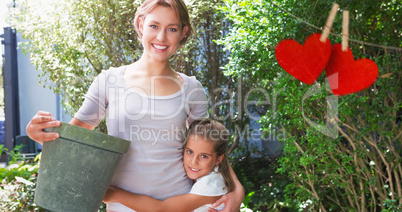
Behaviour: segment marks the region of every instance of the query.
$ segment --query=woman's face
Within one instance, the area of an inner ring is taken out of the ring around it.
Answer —
[[[175,14],[172,8],[168,7],[161,6],[157,6],[143,19],[139,20],[139,29],[142,33],[141,41],[144,48],[144,53],[151,59],[159,61],[167,61],[173,54],[179,46],[179,42],[183,39],[187,32],[188,28],[187,26],[183,27],[179,19]]]
[[[201,135],[192,135],[188,138],[185,150],[184,148],[183,162],[186,173],[189,178],[195,180],[208,174],[213,170],[213,168],[221,162],[224,156],[222,155],[218,157],[214,149],[213,143],[208,139]]]

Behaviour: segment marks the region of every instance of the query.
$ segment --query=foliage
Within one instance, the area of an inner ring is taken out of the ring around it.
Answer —
[[[16,29],[28,40],[20,44],[24,52],[30,54],[32,62],[40,71],[41,83],[51,88],[57,93],[61,93],[65,104],[69,112],[74,113],[82,103],[83,96],[96,75],[112,66],[118,66],[131,63],[139,54],[139,44],[132,23],[136,7],[141,1],[116,1],[88,0],[46,1],[42,0],[38,1],[18,0],[19,7],[13,12],[13,19]]]
[[[264,111],[264,106],[255,102],[256,98],[261,95],[260,89],[251,89],[258,86],[259,82],[247,80],[247,76],[240,77],[227,75],[222,71],[222,67],[228,63],[229,51],[225,50],[223,45],[217,42],[221,37],[227,34],[232,26],[232,22],[226,19],[224,14],[219,12],[219,8],[224,5],[222,0],[209,0],[199,1],[189,0],[187,2],[193,25],[196,31],[195,35],[174,59],[176,70],[180,70],[189,75],[195,75],[203,85],[207,92],[209,110],[210,118],[223,122],[232,134],[229,151],[233,157],[251,157],[252,152],[261,155],[265,154],[253,146],[256,144],[252,142],[253,127],[258,132],[258,126],[255,122]]]
[[[266,159],[264,158],[258,158],[244,157],[236,160],[232,163],[232,167],[237,174],[238,179],[242,184],[245,190],[246,196],[243,202],[245,206],[253,211],[293,211],[295,207],[296,202],[286,202],[284,190],[285,188],[290,182],[289,178],[284,175],[276,173],[278,164],[275,158]]]
[[[230,52],[229,61],[225,68],[227,73],[234,77],[248,76],[248,80],[255,82],[269,95],[261,96],[260,101],[268,100],[267,111],[260,121],[265,131],[269,132],[277,127],[287,135],[280,138],[285,144],[283,156],[279,161],[279,173],[286,175],[293,181],[287,187],[287,203],[297,199],[299,209],[312,210],[357,211],[400,210],[402,206],[402,189],[400,180],[402,176],[401,157],[402,153],[401,134],[402,95],[401,78],[401,52],[395,48],[385,48],[359,42],[348,43],[356,59],[366,57],[375,61],[379,68],[379,77],[373,86],[361,92],[340,97],[334,96],[327,88],[325,77],[321,76],[313,86],[303,84],[282,70],[275,58],[274,51],[276,44],[283,39],[290,38],[302,43],[309,34],[322,31],[312,26],[324,26],[329,11],[333,2],[329,1],[282,1],[277,3],[266,0],[226,0],[226,6],[221,9],[233,24],[228,35],[220,40]],[[341,9],[351,10],[350,35],[351,39],[401,48],[401,1],[382,1],[367,0],[358,2],[344,0],[338,2]],[[341,16],[337,15],[332,31],[338,35],[341,31]],[[340,36],[330,35],[329,39],[334,43],[341,41]]]
[[[34,172],[38,169],[38,165],[32,165],[25,163],[25,159],[23,158],[23,154],[21,153],[22,145],[22,144],[14,147],[14,150],[10,151],[6,148],[4,148],[4,145],[0,145],[0,155],[4,152],[10,157],[9,164],[9,166],[5,168],[0,168],[0,181],[4,181],[9,182],[15,178],[16,176],[21,177],[25,179],[27,179],[32,176],[32,172]]]
[[[22,154],[18,151],[12,151],[12,159],[9,166],[4,168],[0,168],[0,178],[1,182],[0,187],[0,209],[7,211],[46,211],[37,206],[33,202],[38,169],[39,169],[39,163],[37,163],[39,159],[40,155],[37,156],[33,161],[27,160],[22,160]],[[10,154],[9,152],[6,153]]]
[[[11,181],[12,182],[7,183],[3,180],[2,184],[0,186],[0,206],[3,210],[8,211],[45,211],[45,210],[35,205],[33,201],[35,189],[36,177],[35,175],[28,180],[20,177],[15,177],[15,180]]]
[[[19,144],[21,145],[16,145],[12,151],[9,151],[6,147],[5,149],[4,145],[0,145],[0,155],[4,152],[7,154],[10,159],[9,163],[12,164],[14,164],[18,162],[23,160],[23,154],[21,154],[21,151],[23,147],[23,144]]]

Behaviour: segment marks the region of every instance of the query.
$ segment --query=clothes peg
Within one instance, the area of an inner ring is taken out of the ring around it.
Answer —
[[[343,52],[347,52],[348,46],[348,42],[349,30],[348,32],[349,26],[349,12],[348,10],[344,10],[342,15],[343,17],[342,34],[342,50]]]
[[[325,42],[329,34],[337,12],[339,8],[339,5],[336,3],[334,3],[331,10],[326,22],[323,32],[320,38],[321,43],[322,42]]]

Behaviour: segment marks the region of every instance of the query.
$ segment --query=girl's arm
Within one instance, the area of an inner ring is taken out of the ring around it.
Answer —
[[[148,196],[135,194],[118,188],[113,187],[109,187],[109,188],[103,200],[105,203],[118,202],[134,210],[141,212],[148,212],[146,211],[155,212],[181,212],[188,212],[193,210],[206,204],[211,204],[222,196],[202,196],[194,194],[185,194],[172,197],[162,201],[153,198]]]
[[[231,176],[234,182],[235,186],[235,190],[227,194],[226,194],[218,200],[214,202],[215,203],[211,205],[214,207],[221,205],[219,204],[225,203],[225,209],[221,211],[224,212],[230,212],[234,211],[238,212],[245,195],[243,186],[242,186],[233,170],[231,166],[229,166]]]

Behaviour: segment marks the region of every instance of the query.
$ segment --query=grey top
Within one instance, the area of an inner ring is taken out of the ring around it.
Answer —
[[[83,104],[74,117],[93,126],[97,126],[106,114],[106,122],[109,135],[119,137],[131,141],[130,149],[123,157],[114,176],[111,184],[131,192],[150,196],[161,200],[189,192],[193,182],[186,177],[182,161],[182,144],[187,126],[195,119],[207,116],[207,102],[205,92],[200,82],[194,77],[189,77],[180,73],[183,80],[183,85],[180,91],[168,96],[150,96],[134,92],[125,82],[123,77],[126,66],[116,68],[111,68],[99,74],[88,90]],[[109,210],[122,212],[123,211],[133,211],[118,203],[112,203],[107,205]]]

